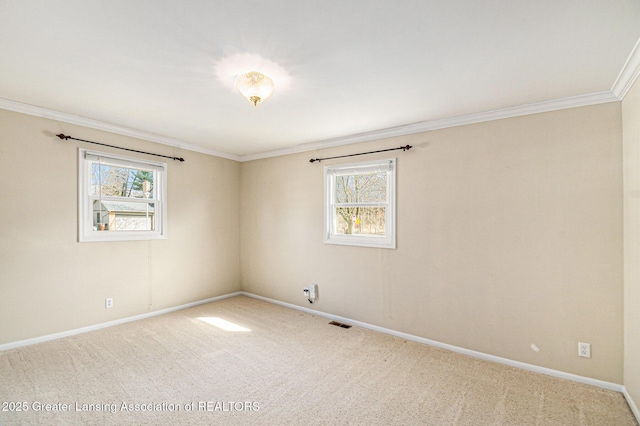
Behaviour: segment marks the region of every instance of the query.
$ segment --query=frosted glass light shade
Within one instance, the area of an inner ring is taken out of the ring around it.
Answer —
[[[257,107],[257,103],[261,103],[273,93],[274,89],[274,84],[272,79],[255,70],[248,73],[239,75],[236,81],[236,86],[240,93]]]

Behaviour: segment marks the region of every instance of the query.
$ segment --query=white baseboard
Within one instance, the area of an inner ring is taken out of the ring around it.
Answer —
[[[595,386],[623,393],[635,416],[640,420],[640,413],[637,406],[623,385],[577,375],[496,356],[472,350],[393,330],[308,308],[257,295],[242,291],[232,293],[169,308],[72,330],[0,345],[0,351],[7,350],[75,335],[168,313],[232,297],[241,295],[309,313],[345,323],[399,337],[403,339],[444,349],[476,358],[507,365],[525,370]]]
[[[319,311],[245,292],[240,292],[244,295],[249,297],[317,315],[341,322],[399,337],[403,339],[420,343],[448,350],[476,358],[507,365],[525,370],[543,374],[576,382],[591,385],[610,390],[619,392],[623,392],[623,385],[577,375],[561,371],[534,365],[476,351],[436,341],[413,335],[381,327],[339,316],[326,313]]]
[[[90,326],[58,333],[38,337],[0,345],[0,351],[2,351],[35,344],[97,330],[104,328],[139,320],[156,316],[184,309],[203,304],[212,302],[244,294],[242,291],[228,294],[169,308],[129,317]]]
[[[626,388],[626,387],[623,386],[623,388],[622,392],[628,404],[636,418],[639,424],[640,422],[640,410],[631,396],[628,392]]]

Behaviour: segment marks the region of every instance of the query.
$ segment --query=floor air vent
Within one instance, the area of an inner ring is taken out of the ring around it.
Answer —
[[[332,325],[339,326],[337,327],[346,328],[347,329],[352,327],[353,326],[349,325],[335,321],[332,321],[328,324]]]

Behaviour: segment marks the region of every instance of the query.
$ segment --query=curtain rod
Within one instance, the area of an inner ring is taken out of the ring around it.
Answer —
[[[315,161],[320,162],[323,160],[335,159],[362,155],[377,153],[397,150],[401,150],[406,151],[412,148],[411,144],[405,146],[401,146],[397,148],[393,148],[381,150],[366,152],[346,155],[338,156],[331,157],[310,159],[309,161],[312,163],[317,162]]]
[[[186,161],[181,157],[174,157],[142,151],[126,148],[116,146],[97,142],[81,139],[76,138],[62,134],[55,135],[61,139],[66,140],[70,139],[83,142],[104,146],[124,150],[139,153],[160,157],[166,158],[182,162]]]

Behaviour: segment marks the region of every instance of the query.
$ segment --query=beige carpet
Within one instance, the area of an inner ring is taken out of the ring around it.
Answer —
[[[330,325],[327,319],[241,296],[115,327],[0,353],[0,410],[0,422],[2,426],[18,424],[151,424],[373,425],[637,425],[622,394],[471,358],[357,327],[345,329]],[[221,325],[240,326],[251,331],[227,331],[217,327],[219,319],[227,321]],[[9,401],[26,403],[9,405]]]

